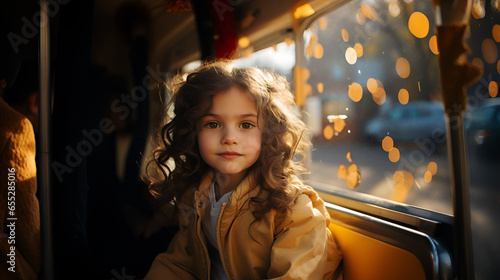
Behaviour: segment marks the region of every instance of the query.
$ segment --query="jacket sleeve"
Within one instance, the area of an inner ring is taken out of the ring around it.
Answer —
[[[196,272],[195,254],[194,250],[196,250],[192,239],[195,233],[191,227],[192,225],[194,228],[194,219],[192,219],[194,212],[193,208],[183,207],[186,204],[181,204],[180,211],[185,214],[179,216],[179,230],[170,242],[169,246],[167,251],[158,255],[153,262],[149,271],[144,280],[175,279],[198,279]]]
[[[329,216],[313,206],[317,201],[312,201],[308,195],[304,194],[298,196],[294,204],[288,211],[289,213],[278,228],[276,237],[272,247],[270,268],[268,271],[268,278],[277,279],[330,279],[339,265],[341,258],[341,254],[338,250],[332,235],[327,226],[330,221]],[[320,206],[324,207],[321,202]]]
[[[0,173],[2,180],[0,184],[0,254],[0,279],[37,279],[41,265],[41,252],[39,206],[36,193],[35,139],[31,123],[26,119],[19,119],[14,131],[1,141],[6,144],[0,146]],[[9,168],[15,174],[12,186],[7,184],[8,172]],[[11,260],[10,254],[13,247],[15,251],[15,267],[11,267],[7,261]],[[8,186],[15,189],[8,197]],[[14,232],[10,233],[9,223],[14,225]],[[11,234],[15,234],[15,239],[7,239]],[[11,213],[8,205],[14,207]],[[12,222],[6,218],[16,218]],[[0,137],[6,137],[1,131]],[[10,268],[16,272],[7,270]]]

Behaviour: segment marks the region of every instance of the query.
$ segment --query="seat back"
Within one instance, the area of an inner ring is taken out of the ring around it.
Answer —
[[[438,242],[425,233],[339,206],[326,203],[328,209],[332,218],[332,222],[329,227],[336,239],[343,254],[343,276],[345,280],[371,280],[376,279],[393,280],[446,279],[451,279],[452,272],[451,267],[451,261],[449,252],[441,247]]]

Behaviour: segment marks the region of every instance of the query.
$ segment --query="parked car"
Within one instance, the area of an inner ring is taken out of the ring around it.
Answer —
[[[471,116],[468,125],[467,123],[469,141],[468,141],[471,146],[471,152],[475,153],[479,156],[484,157],[491,157],[500,155],[500,98],[493,98],[487,100],[479,105],[475,110],[471,112]]]
[[[440,102],[424,101],[412,101],[404,105],[400,104],[392,106],[382,114],[367,122],[364,129],[364,135],[368,140],[375,141],[381,141],[385,136],[389,136],[395,141],[404,142],[408,142],[417,140],[430,139],[439,144],[445,143],[446,131],[446,126],[443,106]]]

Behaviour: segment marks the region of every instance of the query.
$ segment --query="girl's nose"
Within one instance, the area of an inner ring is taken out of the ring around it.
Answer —
[[[226,129],[221,140],[222,144],[227,145],[233,145],[238,143],[235,130],[230,129]]]

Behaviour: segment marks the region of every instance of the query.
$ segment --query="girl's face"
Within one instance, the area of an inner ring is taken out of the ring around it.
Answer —
[[[258,114],[256,104],[244,90],[237,86],[233,86],[228,90],[215,95],[212,101],[212,105],[208,113],[200,119],[199,124],[201,128],[197,136],[201,155],[204,161],[216,171],[229,176],[234,180],[242,179],[245,174],[245,171],[255,163],[259,157],[261,148],[261,130],[258,125]]]

